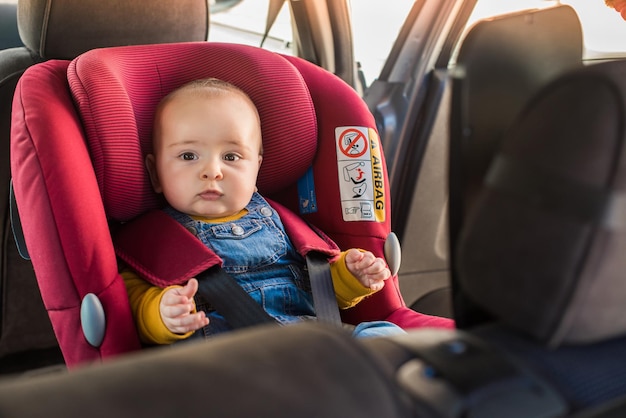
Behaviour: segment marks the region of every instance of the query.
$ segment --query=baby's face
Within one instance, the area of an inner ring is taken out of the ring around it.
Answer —
[[[155,126],[154,156],[152,164],[147,158],[147,164],[155,191],[162,192],[170,205],[176,209],[187,214],[212,218],[224,217],[236,214],[247,205],[256,189],[256,181],[261,162],[261,133],[259,119],[251,103],[238,93],[227,92],[208,97],[197,94],[186,94],[172,99],[162,110]]]

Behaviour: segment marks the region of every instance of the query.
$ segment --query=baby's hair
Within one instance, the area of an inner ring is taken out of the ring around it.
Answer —
[[[247,93],[242,89],[231,83],[221,79],[211,78],[198,79],[188,82],[177,88],[165,96],[160,102],[157,107],[156,114],[158,115],[165,106],[169,102],[176,97],[182,94],[190,94],[208,98],[223,94],[233,93],[241,95],[251,106],[254,110],[260,123],[260,119],[256,105]],[[260,154],[263,155],[263,146],[261,142]]]
[[[201,79],[194,80],[185,84],[171,92],[163,98],[160,104],[160,107],[174,97],[182,93],[191,93],[196,92],[199,94],[207,93],[211,95],[213,94],[228,93],[238,93],[245,97],[256,110],[256,107],[254,103],[247,93],[235,85],[229,82],[216,78],[207,78]]]

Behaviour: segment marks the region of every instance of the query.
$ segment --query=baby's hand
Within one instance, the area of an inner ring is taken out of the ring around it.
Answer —
[[[346,265],[348,269],[359,281],[363,286],[371,289],[374,291],[378,291],[382,289],[384,285],[384,281],[391,277],[391,273],[383,259],[375,257],[371,252],[362,252],[356,249],[350,249],[346,254],[345,259]]]
[[[163,295],[160,304],[160,313],[162,320],[167,328],[173,333],[182,334],[202,328],[210,322],[203,311],[192,313],[195,309],[195,304],[193,298],[198,289],[198,283],[196,279],[192,277],[184,287],[168,289]]]

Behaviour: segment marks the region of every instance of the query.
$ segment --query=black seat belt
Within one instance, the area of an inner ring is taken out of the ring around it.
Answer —
[[[306,255],[306,259],[316,315],[319,321],[329,324],[340,326],[342,323],[337,303],[328,260],[323,254],[312,252]]]
[[[217,264],[197,276],[199,285],[198,292],[216,311],[220,313],[233,328],[243,328],[268,323],[276,323],[276,320],[269,315],[236,281],[233,277],[228,274]]]
[[[216,265],[198,275],[199,288],[198,292],[204,300],[210,304],[216,311],[220,313],[233,328],[242,328],[276,322],[236,281],[233,277],[226,273],[220,266]],[[307,266],[312,292],[314,305],[317,319],[322,322],[339,326],[341,325],[341,319],[335,296],[329,264],[325,256],[319,253],[312,252],[306,255]]]

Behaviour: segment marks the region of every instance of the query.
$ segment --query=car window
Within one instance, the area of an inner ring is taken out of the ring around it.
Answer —
[[[404,20],[414,2],[403,0],[389,0],[385,2],[378,0],[356,0],[350,2],[354,41],[355,56],[367,85],[378,77]],[[231,42],[260,46],[265,30],[269,0],[243,0],[225,10],[218,10],[211,14],[211,22],[208,41]],[[262,47],[275,52],[293,55],[291,19],[288,5],[284,4]]]
[[[16,0],[8,1],[4,0],[0,0],[0,49],[12,48],[22,46],[22,43],[18,33],[16,9]]]
[[[218,8],[212,5],[210,18],[209,41],[237,43],[260,47],[264,36],[268,12],[269,0],[245,0],[243,1],[231,1],[230,7]],[[276,52],[293,55],[292,44],[293,35],[291,25],[291,19],[288,6],[283,5],[262,46],[266,49]]]
[[[626,22],[619,13],[606,5],[604,0],[564,0],[562,3],[571,5],[577,12],[583,28],[583,33],[585,45],[584,58],[589,59],[599,58],[612,55],[626,57]]]
[[[367,87],[379,76],[396,38],[405,19],[413,5],[413,1],[401,0],[390,0],[386,1],[376,0],[352,0],[351,7],[355,55],[363,73]]]

